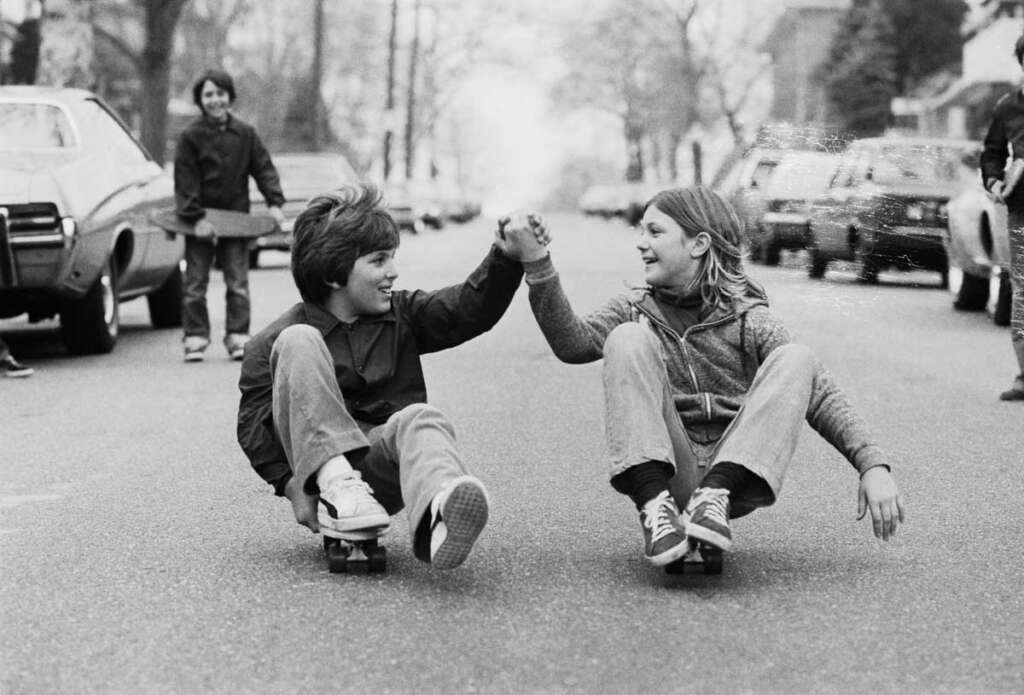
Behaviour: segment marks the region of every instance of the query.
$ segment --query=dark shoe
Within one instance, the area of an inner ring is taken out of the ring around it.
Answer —
[[[6,377],[15,378],[22,378],[30,376],[34,373],[34,369],[26,366],[17,361],[12,355],[9,354],[0,360],[0,370]]]
[[[1024,376],[1019,376],[1015,378],[1012,388],[1001,393],[999,397],[1001,401],[1017,401],[1024,400]]]
[[[640,517],[644,539],[644,555],[655,566],[664,566],[685,555],[689,548],[689,543],[684,529],[679,522],[679,510],[669,492],[665,491],[645,504],[640,513]]]
[[[729,550],[732,542],[729,521],[730,504],[729,491],[721,488],[697,488],[692,495],[684,515],[687,536],[692,539],[702,542],[725,551]]]

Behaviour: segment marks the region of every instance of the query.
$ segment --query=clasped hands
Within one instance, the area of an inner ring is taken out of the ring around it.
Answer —
[[[508,256],[522,262],[527,262],[539,260],[548,254],[547,245],[551,240],[549,232],[542,218],[539,214],[522,211],[516,211],[500,218],[495,233],[495,244]]]

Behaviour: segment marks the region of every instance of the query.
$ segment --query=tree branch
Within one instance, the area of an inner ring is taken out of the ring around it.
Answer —
[[[106,41],[133,65],[137,70],[141,71],[142,67],[141,55],[136,51],[125,41],[119,37],[109,32],[104,28],[94,24],[93,29],[96,36]]]

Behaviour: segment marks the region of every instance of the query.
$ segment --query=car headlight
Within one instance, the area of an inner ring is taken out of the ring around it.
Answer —
[[[922,205],[917,203],[914,203],[907,205],[905,214],[907,219],[915,221],[920,221],[924,219],[924,209]]]

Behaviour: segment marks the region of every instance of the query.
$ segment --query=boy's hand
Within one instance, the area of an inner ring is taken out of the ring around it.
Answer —
[[[900,524],[904,522],[905,514],[903,502],[894,478],[890,471],[885,466],[877,466],[869,469],[861,476],[858,497],[858,520],[862,519],[870,509],[875,536],[888,542],[895,534]]]
[[[213,224],[203,217],[194,224],[194,236],[203,239],[214,239],[216,235],[216,230]]]
[[[547,255],[546,244],[550,243],[550,235],[540,216],[536,214],[517,212],[499,219],[495,242],[504,253],[522,262],[527,262],[541,259]]]
[[[281,207],[279,206],[269,206],[268,209],[269,216],[273,218],[279,227],[283,227],[285,220],[285,216]]]
[[[318,496],[310,495],[303,490],[302,485],[297,476],[292,476],[285,485],[284,493],[291,503],[296,521],[301,525],[305,526],[315,533],[319,533],[319,527],[317,514]]]
[[[1001,203],[1005,202],[1003,191],[1004,185],[1002,181],[993,178],[988,180],[986,187],[986,192],[989,198],[994,202]]]

